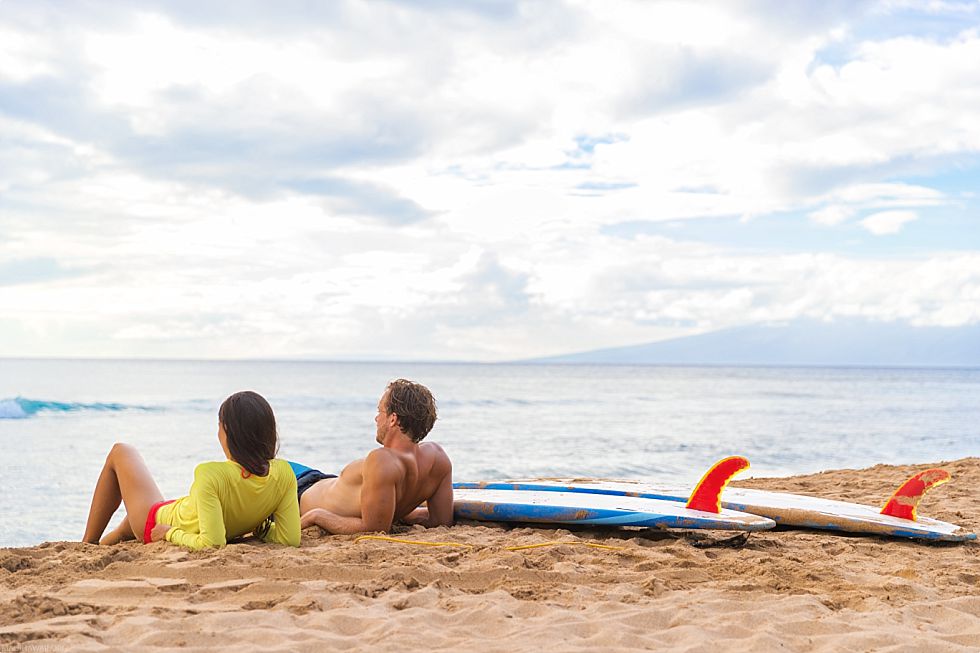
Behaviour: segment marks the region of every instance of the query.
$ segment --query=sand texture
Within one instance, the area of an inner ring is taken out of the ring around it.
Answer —
[[[0,549],[0,651],[246,650],[497,651],[702,651],[723,640],[727,651],[980,651],[980,543],[946,544],[790,530],[750,534],[746,540],[734,533],[526,528],[467,523],[443,529],[401,528],[393,536],[416,541],[464,543],[471,547],[428,547],[305,531],[300,550],[249,542],[220,550],[192,553],[165,543],[100,547],[75,543],[46,543],[33,548]],[[753,479],[734,484],[880,505],[906,477],[931,466],[881,466],[865,470],[840,470],[793,478]],[[952,472],[953,480],[927,494],[919,513],[980,531],[980,458],[936,464]],[[564,544],[512,551],[508,547],[554,541]],[[622,548],[591,548],[586,542]]]

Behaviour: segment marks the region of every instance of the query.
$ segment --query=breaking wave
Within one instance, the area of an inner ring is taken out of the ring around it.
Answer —
[[[89,403],[48,401],[17,397],[10,399],[0,399],[0,419],[26,419],[43,412],[54,413],[64,413],[84,411],[107,411],[142,410],[152,410],[148,407],[114,403],[105,403],[101,402]]]

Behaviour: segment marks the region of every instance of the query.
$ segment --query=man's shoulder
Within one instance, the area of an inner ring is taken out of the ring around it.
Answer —
[[[424,454],[431,457],[438,467],[447,466],[451,467],[451,461],[448,455],[442,447],[438,443],[432,442],[425,442],[420,444],[420,451],[424,452]]]
[[[370,469],[375,473],[379,473],[389,476],[398,476],[404,474],[404,466],[400,457],[394,452],[386,448],[377,448],[368,453],[363,460],[365,469]]]
[[[442,454],[446,454],[442,446],[435,442],[430,441],[426,441],[419,444],[420,449],[431,450],[441,452]]]

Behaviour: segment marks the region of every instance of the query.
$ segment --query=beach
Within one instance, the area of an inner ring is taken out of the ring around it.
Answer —
[[[397,527],[390,537],[408,542],[325,535],[315,528],[305,530],[299,550],[250,541],[196,554],[165,543],[100,547],[73,542],[48,542],[33,547],[0,549],[0,651],[243,650],[242,646],[266,650],[557,651],[705,650],[709,644],[723,643],[728,651],[786,650],[791,651],[977,651],[980,647],[980,543],[941,544],[800,530],[753,533],[746,540],[728,532],[542,528],[465,522],[450,528]],[[880,506],[908,476],[933,466],[949,470],[953,480],[925,495],[918,512],[980,532],[980,457],[926,465],[882,466],[781,478],[749,478],[732,485],[808,494]],[[421,543],[451,543],[457,546],[426,546]]]

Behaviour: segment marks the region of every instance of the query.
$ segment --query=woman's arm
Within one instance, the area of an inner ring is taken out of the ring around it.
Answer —
[[[200,533],[192,533],[177,527],[172,527],[166,534],[167,541],[195,550],[217,546],[224,546],[227,542],[222,507],[216,491],[216,477],[204,463],[195,467],[195,478],[188,497],[196,503]]]
[[[299,546],[301,537],[300,518],[297,496],[296,495],[297,489],[295,477],[290,470],[285,490],[273,514],[273,521],[269,523],[264,532],[260,533],[260,537],[263,541],[276,543],[291,546]]]

